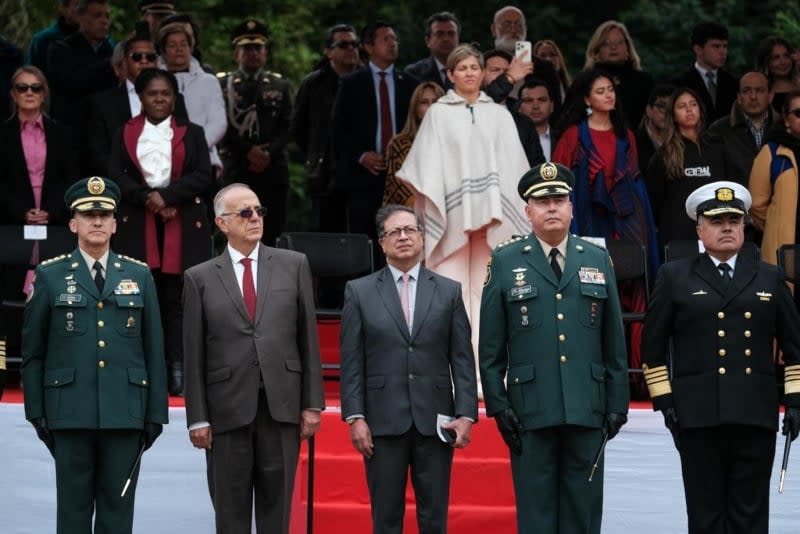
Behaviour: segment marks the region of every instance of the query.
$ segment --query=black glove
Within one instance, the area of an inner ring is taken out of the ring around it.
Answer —
[[[513,454],[520,455],[522,451],[521,434],[523,430],[521,423],[512,408],[508,408],[494,415],[499,430],[503,439]]]
[[[680,449],[679,431],[680,429],[679,420],[674,408],[670,407],[662,410],[665,425],[669,430],[673,438],[676,449]]]
[[[627,421],[627,414],[610,413],[605,416],[604,429],[607,434],[608,440],[612,439],[618,434],[620,429]]]
[[[800,432],[800,408],[786,407],[783,421],[782,434],[791,436],[791,441],[795,440]]]
[[[163,429],[163,425],[155,423],[145,423],[143,433],[143,442],[145,446],[145,450],[149,449],[162,432]]]
[[[39,438],[47,447],[51,453],[54,453],[54,440],[52,434],[49,430],[45,419],[40,417],[41,418],[35,418],[30,421],[34,428]]]

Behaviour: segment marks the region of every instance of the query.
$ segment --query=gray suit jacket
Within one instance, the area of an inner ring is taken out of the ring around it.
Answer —
[[[255,419],[261,376],[272,418],[279,422],[298,424],[302,409],[324,409],[324,401],[318,340],[309,264],[305,256],[295,252],[259,245],[256,320],[252,321],[245,307],[228,252],[185,271],[184,278],[183,346],[184,350],[185,397],[188,425],[207,420],[217,434],[249,424]]]
[[[400,435],[410,429],[413,423],[422,435],[435,435],[437,413],[478,419],[475,363],[470,337],[470,327],[463,302],[459,283],[421,268],[417,288],[412,332],[410,334],[402,312],[398,291],[389,269],[385,267],[378,272],[347,283],[341,329],[341,398],[343,419],[355,414],[365,415],[373,435]]]

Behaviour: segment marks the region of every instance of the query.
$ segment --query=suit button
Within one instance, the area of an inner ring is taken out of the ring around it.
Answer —
[[[147,385],[147,381],[146,380],[142,380],[142,385]]]
[[[414,352],[414,350],[415,350],[413,346],[409,346],[409,349],[408,347],[409,352]]]
[[[558,313],[560,314],[557,314],[557,318],[558,320],[562,320],[564,319],[564,315],[562,313]]]
[[[413,380],[415,379],[415,375],[413,374],[409,374],[408,376],[409,380]]]
[[[526,314],[528,311],[528,310],[527,306],[522,306],[520,307],[520,311],[522,314]]]
[[[752,369],[748,367],[748,368],[745,369],[746,376],[747,375],[751,375],[752,373]]]
[[[519,383],[519,379],[517,376],[514,380],[514,383]]]
[[[723,312],[718,312],[717,317],[720,319],[724,319],[725,317],[725,313]]]
[[[749,338],[750,337],[752,336],[751,331],[747,330],[744,333],[745,337]]]
[[[126,222],[128,221],[128,217],[127,215],[122,217],[122,222]]]
[[[104,303],[101,301],[97,303],[97,308],[99,309],[103,309],[104,307]]]
[[[726,350],[724,349],[720,349],[718,352],[719,356],[724,357],[726,354]]]
[[[194,202],[197,204],[200,204],[202,202],[199,196],[194,198]]]
[[[559,341],[563,342],[564,341],[566,340],[566,336],[564,334],[560,334],[562,335],[559,335]]]
[[[720,367],[718,371],[720,375],[722,375],[726,374],[726,369],[724,367]]]
[[[100,340],[98,341],[98,345],[100,348],[104,348],[106,344],[104,340]]]
[[[563,296],[562,294],[558,293],[555,296],[555,298],[558,300],[562,300]]]
[[[752,353],[750,349],[746,349],[744,352],[745,356],[751,356]]]
[[[253,360],[252,362],[253,366],[258,366],[259,364],[258,360]]]
[[[561,355],[560,357],[560,361],[563,363],[567,361],[567,357],[565,355]]]
[[[744,317],[747,319],[750,319],[752,316],[751,311],[750,313],[749,311],[744,313]]]
[[[723,330],[719,330],[718,332],[718,336],[721,338],[725,336],[725,331]]]
[[[202,226],[203,226],[201,221],[196,221],[195,224],[196,228],[202,228]]]
[[[104,368],[105,366],[105,362],[101,360],[101,361],[98,362],[98,366],[101,368]]]
[[[97,325],[99,328],[103,328],[104,326],[104,321],[100,320],[101,321],[98,321]]]

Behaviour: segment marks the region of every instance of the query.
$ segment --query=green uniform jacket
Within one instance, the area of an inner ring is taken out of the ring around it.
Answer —
[[[537,429],[561,425],[575,425],[600,428],[607,413],[627,413],[629,399],[625,339],[615,277],[608,254],[604,249],[573,236],[568,237],[566,261],[561,280],[557,280],[536,237],[530,234],[500,246],[492,253],[482,297],[479,345],[480,370],[487,414],[491,416],[512,406],[525,429]]]
[[[165,363],[159,307],[153,279],[146,264],[109,252],[104,289],[101,296],[81,253],[77,249],[70,254],[45,261],[37,267],[33,296],[26,305],[22,335],[22,375],[25,394],[25,411],[27,420],[44,417],[50,429],[142,429],[145,422],[166,424],[168,420]]]

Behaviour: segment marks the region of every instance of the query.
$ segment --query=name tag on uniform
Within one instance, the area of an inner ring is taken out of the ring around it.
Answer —
[[[605,274],[601,272],[597,268],[581,267],[578,274],[580,282],[583,283],[605,285]]]
[[[75,303],[79,302],[83,299],[81,294],[72,294],[66,293],[68,294],[60,294],[59,299],[60,302]]]
[[[115,289],[114,292],[115,295],[138,295],[140,292],[137,282],[133,281],[129,279],[123,279],[118,285]]]
[[[521,287],[515,287],[510,289],[510,293],[512,297],[522,296],[523,295],[532,293],[532,285],[526,285]]]

